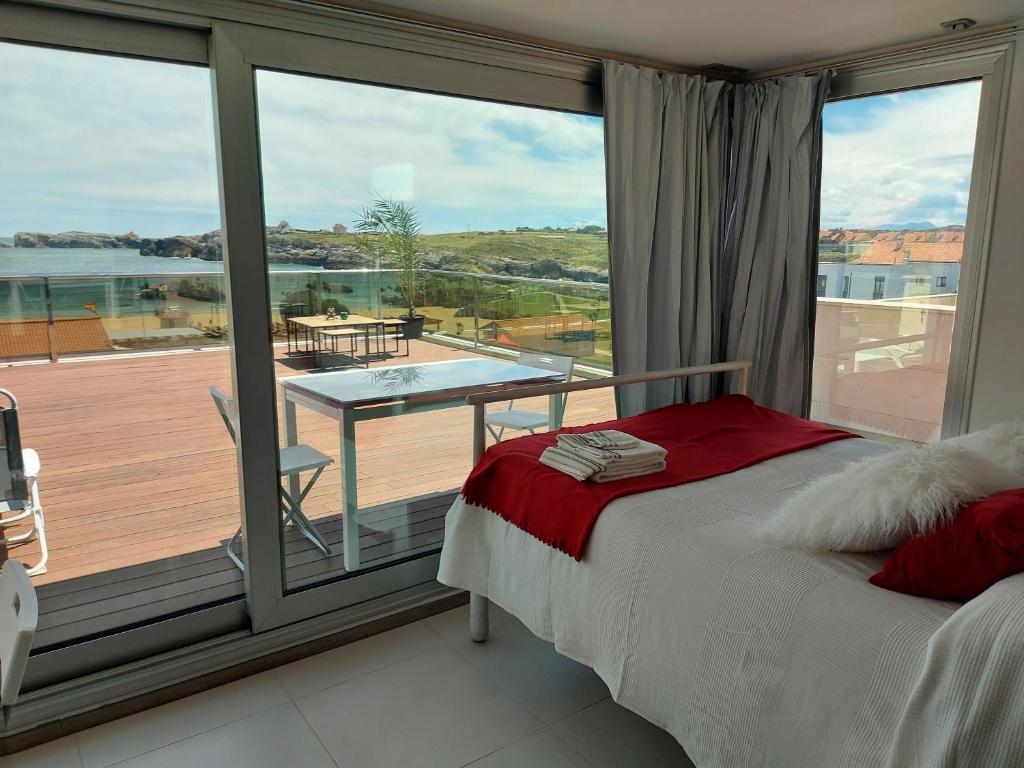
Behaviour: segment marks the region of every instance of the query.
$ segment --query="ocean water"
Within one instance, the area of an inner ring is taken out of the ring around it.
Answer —
[[[194,273],[223,273],[223,262],[209,262],[198,259],[174,258],[141,255],[137,249],[0,248],[0,276],[115,275],[144,275]],[[297,265],[270,264],[270,271],[317,271],[317,267]],[[12,243],[11,238],[0,238],[2,242]]]
[[[168,307],[181,308],[192,315],[206,320],[223,315],[224,276],[222,263],[201,260],[144,256],[134,249],[30,249],[0,248],[0,320],[44,319],[51,310],[55,317],[98,316],[104,318],[151,317]],[[314,294],[321,300],[333,299],[354,311],[368,312],[378,304],[381,287],[393,290],[393,280],[362,271],[334,272],[308,266],[271,264],[269,284],[271,303],[297,302],[312,305]]]

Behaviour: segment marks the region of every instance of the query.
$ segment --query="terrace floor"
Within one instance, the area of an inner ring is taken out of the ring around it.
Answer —
[[[39,592],[41,615],[36,647],[47,647],[243,594],[242,576],[225,555],[223,545],[240,524],[234,449],[207,391],[211,384],[230,392],[229,354],[225,349],[129,355],[0,368],[0,385],[19,396],[23,444],[38,451],[43,465],[39,480],[50,555],[47,573],[33,578]],[[471,408],[455,408],[364,422],[358,426],[358,487],[361,512],[361,555],[364,565],[438,548],[443,537],[443,514],[471,466]],[[332,545],[342,541],[338,423],[301,408],[297,411],[299,438],[335,458],[305,502],[304,509]],[[343,574],[341,553],[326,559],[291,527],[284,534],[290,588]],[[584,424],[614,417],[611,391],[580,392],[569,398],[565,425]],[[376,362],[375,366],[467,358],[475,353],[423,340],[411,342],[411,356]],[[277,376],[305,375],[304,360],[287,358],[279,346]],[[35,543],[12,548],[10,556],[31,564],[39,558]],[[519,407],[545,412],[546,401],[524,401]],[[399,517],[392,503],[416,498]]]

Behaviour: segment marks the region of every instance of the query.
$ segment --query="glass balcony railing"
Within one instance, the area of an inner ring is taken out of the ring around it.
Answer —
[[[23,277],[0,277],[0,360],[26,359],[90,353],[203,347],[228,343],[228,325],[223,274],[206,272],[181,274]],[[570,355],[586,365],[610,370],[612,360],[608,285],[442,271],[424,271],[419,282],[417,310],[425,316],[425,333],[476,348],[489,347]],[[271,322],[275,335],[285,338],[284,318],[291,314],[318,314],[329,308],[380,317],[395,317],[406,311],[395,270],[289,271],[270,272]]]

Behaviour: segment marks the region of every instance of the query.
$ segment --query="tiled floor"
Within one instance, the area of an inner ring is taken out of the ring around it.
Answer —
[[[413,768],[519,768],[692,767],[683,750],[669,735],[612,702],[604,684],[587,668],[560,656],[508,615],[494,609],[489,642],[475,645],[467,637],[467,609],[461,608],[413,624],[2,759],[0,768],[103,768],[114,765],[126,768],[390,768],[404,765]]]

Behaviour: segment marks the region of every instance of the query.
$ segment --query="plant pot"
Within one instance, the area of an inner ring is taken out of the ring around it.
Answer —
[[[407,315],[402,315],[399,317],[407,323],[404,327],[405,338],[410,339],[417,339],[421,338],[423,331],[425,316],[421,314],[415,314],[411,316]]]

